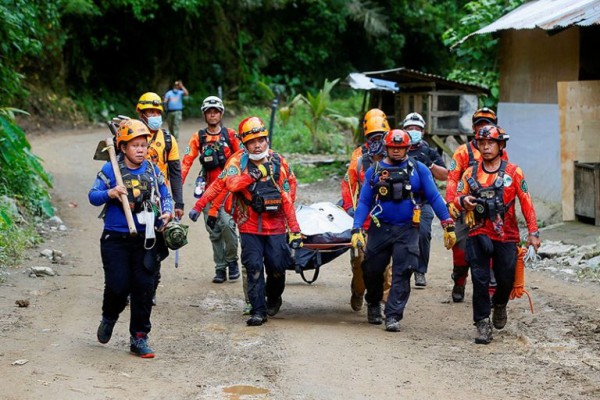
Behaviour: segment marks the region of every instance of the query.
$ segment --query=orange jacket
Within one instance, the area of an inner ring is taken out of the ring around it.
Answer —
[[[243,152],[230,157],[225,167],[226,174],[225,183],[227,190],[233,193],[233,216],[238,226],[239,232],[263,235],[285,234],[288,226],[291,232],[300,232],[300,228],[296,218],[293,201],[295,197],[295,178],[284,158],[279,154],[281,162],[278,182],[276,182],[282,201],[281,210],[273,212],[256,213],[248,203],[253,199],[248,187],[256,182],[248,173],[248,167],[249,159],[247,153]],[[270,150],[269,161],[272,162],[274,153]],[[272,174],[261,180],[273,179]]]
[[[493,221],[486,219],[483,225],[470,231],[469,236],[481,234],[485,235],[494,240],[504,242],[520,242],[519,230],[517,220],[515,203],[517,197],[530,234],[539,230],[538,229],[535,211],[523,172],[517,165],[508,162],[505,169],[504,176],[504,184],[503,201],[506,208],[503,220],[503,236],[496,232],[493,225]],[[470,194],[470,188],[466,180],[473,175],[473,167],[469,167],[463,176],[461,182],[458,186],[458,193],[453,202],[459,210],[463,210],[460,201],[461,197]],[[498,172],[490,174],[484,171],[480,163],[477,169],[477,174],[476,179],[482,187],[487,187],[492,186],[498,176]]]
[[[457,194],[457,187],[462,178],[464,173],[469,167],[469,152],[467,146],[470,146],[473,155],[474,161],[481,162],[481,154],[474,144],[474,140],[472,140],[467,143],[459,146],[455,151],[448,171],[448,178],[446,186],[446,194],[445,198],[447,203],[453,202]],[[502,155],[502,160],[508,160],[506,149],[504,149]]]
[[[360,190],[363,184],[366,170],[363,165],[363,146],[360,146],[353,151],[347,171],[341,184],[342,198],[343,204],[342,206],[344,210],[355,209],[358,201]],[[371,219],[367,218],[363,226],[364,231],[368,229],[370,224]],[[364,155],[364,157],[368,157],[368,155]]]
[[[188,143],[182,163],[182,177],[184,182],[194,161],[204,149],[200,149],[201,145],[201,142],[199,134],[200,130],[193,134]],[[229,147],[225,142],[224,152],[227,160],[230,156],[241,149],[242,147],[241,143],[237,137],[234,130],[227,128],[228,136],[231,147]],[[205,182],[209,185],[217,179],[223,169],[218,167],[210,171],[204,171],[203,173]],[[219,141],[221,135],[206,133],[206,144],[211,144]]]

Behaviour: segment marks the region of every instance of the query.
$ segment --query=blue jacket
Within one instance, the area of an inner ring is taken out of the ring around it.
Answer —
[[[123,208],[120,201],[116,199],[111,199],[108,194],[108,190],[116,186],[116,179],[110,162],[106,162],[102,168],[88,194],[89,201],[92,205],[99,206],[107,203],[107,206],[104,218],[104,230],[129,233],[129,230]],[[173,210],[172,199],[167,187],[164,182],[158,185],[162,209],[162,213],[168,212],[172,214]],[[146,160],[138,169],[130,169],[131,174],[143,174],[148,166],[152,166],[155,171],[155,176],[158,177],[161,173],[157,167]],[[143,233],[145,226],[138,223],[137,216],[133,215],[137,231]],[[104,178],[108,179],[108,185]]]
[[[361,189],[358,203],[354,218],[353,228],[360,228],[373,209],[378,203],[381,207],[381,212],[376,216],[381,222],[393,225],[403,225],[407,223],[412,223],[413,211],[414,206],[410,198],[399,201],[383,201],[375,200],[373,185],[378,181],[378,177],[374,177],[374,166],[371,166],[365,173],[364,185]],[[426,200],[431,204],[436,215],[441,220],[448,220],[450,216],[444,201],[438,191],[431,173],[429,169],[422,163],[413,159],[414,167],[409,178],[414,196],[418,203],[422,200]],[[388,164],[382,161],[379,163],[380,167],[407,167],[408,159],[398,164],[394,165]]]

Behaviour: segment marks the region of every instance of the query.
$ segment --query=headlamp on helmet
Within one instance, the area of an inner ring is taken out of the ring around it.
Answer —
[[[426,124],[424,118],[418,113],[415,112],[408,114],[403,121],[402,125],[403,129],[409,126],[417,126],[423,129],[424,129]]]
[[[162,114],[163,110],[162,99],[158,94],[151,92],[146,92],[139,98],[136,110],[140,114],[143,110],[150,109],[154,109],[159,110]]]
[[[386,133],[384,137],[384,145],[387,147],[408,147],[411,145],[410,141],[410,137],[406,131],[399,129],[395,129]]]
[[[218,110],[222,113],[224,113],[225,109],[223,102],[219,97],[215,96],[210,96],[206,98],[205,98],[202,103],[201,108],[202,113],[204,113],[209,110],[209,109],[214,108]]]
[[[268,137],[268,131],[265,126],[263,121],[257,117],[249,117],[240,122],[238,129],[238,134],[243,143],[246,143],[253,139],[261,137]]]
[[[509,135],[501,128],[495,125],[485,125],[477,130],[475,136],[475,140],[486,140],[505,141],[509,141]]]
[[[474,126],[483,121],[486,121],[492,124],[497,124],[497,117],[495,112],[491,109],[487,107],[479,108],[473,115],[472,120],[472,125]]]

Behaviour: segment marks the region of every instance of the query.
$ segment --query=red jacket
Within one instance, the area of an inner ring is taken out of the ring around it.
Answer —
[[[239,232],[263,235],[285,234],[288,227],[291,232],[300,232],[300,228],[296,218],[293,200],[295,196],[295,178],[284,158],[280,154],[279,178],[275,185],[281,196],[282,205],[278,211],[257,213],[249,204],[252,199],[252,194],[248,188],[256,182],[248,173],[248,163],[250,163],[247,153],[243,152],[235,155],[229,159],[225,167],[226,174],[225,183],[227,190],[233,193],[233,216],[238,226]],[[274,152],[270,151],[269,162],[274,163]],[[269,179],[273,179],[273,174],[261,179],[264,183]]]

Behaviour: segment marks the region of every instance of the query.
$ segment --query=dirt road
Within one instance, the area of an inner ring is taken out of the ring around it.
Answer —
[[[353,312],[349,304],[350,271],[348,253],[324,266],[317,282],[309,286],[290,271],[281,312],[262,327],[247,327],[244,322],[241,281],[212,285],[213,269],[211,247],[203,226],[191,223],[190,244],[181,250],[180,268],[174,269],[173,255],[163,263],[163,278],[152,317],[153,329],[149,338],[157,356],[152,360],[143,360],[128,353],[128,312],[123,313],[110,343],[101,346],[94,335],[100,318],[103,276],[99,253],[99,237],[102,225],[96,217],[100,210],[89,205],[86,194],[101,164],[91,158],[98,141],[108,135],[105,128],[32,137],[33,151],[44,159],[46,168],[55,176],[54,202],[69,231],[52,233],[20,268],[12,270],[0,287],[0,399],[377,399],[394,398],[417,399],[600,399],[600,298],[597,284],[569,284],[540,272],[528,271],[527,286],[534,298],[535,314],[531,314],[525,298],[510,303],[508,327],[494,333],[494,341],[488,346],[474,344],[470,299],[460,305],[449,302],[451,253],[441,247],[439,224],[434,227],[434,242],[427,289],[412,292],[400,333],[387,333],[382,327],[367,324],[365,311]],[[330,183],[300,189],[300,201],[336,200],[339,184]],[[37,265],[53,267],[59,276],[32,279],[22,271]],[[56,264],[37,256],[43,248],[64,251],[64,262]],[[191,178],[184,188],[188,211],[192,203]],[[183,128],[185,142],[195,127],[189,121]],[[30,307],[18,308],[14,301],[28,298]],[[24,365],[10,365],[17,360],[28,360]]]

